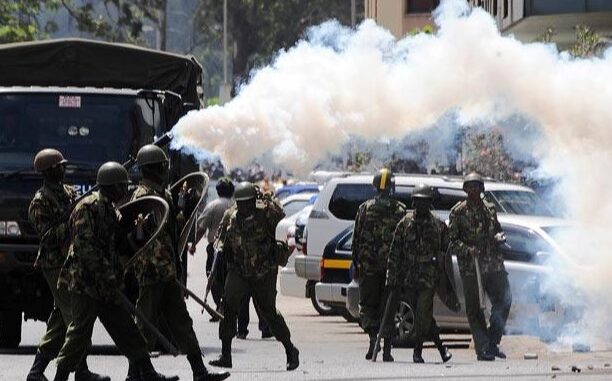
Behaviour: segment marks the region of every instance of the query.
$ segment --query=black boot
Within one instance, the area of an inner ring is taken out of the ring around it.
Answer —
[[[506,359],[506,354],[499,349],[498,345],[492,344],[490,344],[488,353],[500,359]]]
[[[369,333],[369,347],[365,357],[366,360],[371,360],[373,356],[374,349],[376,342],[376,335],[371,333]]]
[[[53,381],[67,381],[69,376],[70,372],[66,370],[59,367],[56,369],[56,373],[54,378]]]
[[[111,378],[107,376],[103,376],[92,372],[88,369],[88,366],[86,361],[86,357],[81,360],[78,366],[75,373],[75,381],[111,381]]]
[[[416,363],[424,363],[424,359],[422,357],[423,342],[416,342],[413,349],[413,362]]]
[[[48,381],[44,374],[44,370],[45,371],[51,359],[46,358],[40,351],[37,351],[35,357],[34,362],[27,376],[26,381]]]
[[[222,349],[220,357],[216,360],[209,361],[209,364],[218,367],[228,368],[232,368],[231,344],[231,340],[222,340]]]
[[[138,362],[137,366],[140,372],[141,379],[148,381],[178,381],[180,377],[176,376],[167,376],[157,373],[152,364],[149,357],[146,358]]]
[[[391,354],[392,343],[392,339],[389,337],[385,337],[384,339],[383,354],[383,362],[392,362],[395,360],[394,359]]]
[[[434,337],[433,341],[437,348],[440,354],[441,358],[443,362],[444,363],[448,362],[452,357],[452,355],[448,350],[446,346],[444,346],[442,341],[439,336]]]
[[[286,368],[289,372],[299,367],[299,350],[290,342],[285,345],[285,350],[287,359]]]
[[[220,381],[226,379],[231,375],[227,372],[219,373],[210,373],[206,368],[203,362],[201,353],[189,355],[188,354],[187,358],[191,366],[193,374],[193,381]]]

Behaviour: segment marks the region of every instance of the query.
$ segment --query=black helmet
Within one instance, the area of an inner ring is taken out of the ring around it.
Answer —
[[[98,169],[97,176],[97,183],[99,186],[103,186],[119,184],[128,184],[128,173],[126,169],[120,164],[116,162],[110,161],[105,163]]]
[[[216,186],[217,194],[221,197],[225,197],[229,198],[233,196],[234,190],[234,186],[230,178],[226,177],[222,177],[217,180]]]
[[[416,198],[422,198],[433,199],[433,191],[431,187],[423,183],[416,185],[413,190],[412,195],[411,195],[413,199]]]
[[[479,183],[481,188],[481,192],[484,191],[484,182],[480,174],[476,173],[477,172],[473,172],[464,177],[463,186],[464,191],[465,189],[467,184],[473,182]]]
[[[257,196],[257,188],[251,183],[246,181],[238,184],[236,188],[234,193],[234,197],[236,201],[244,201],[256,198]]]
[[[394,174],[388,168],[383,168],[374,176],[373,181],[373,185],[377,191],[385,191],[389,189],[393,189],[395,185],[395,181]]]
[[[137,154],[136,160],[139,167],[152,164],[165,163],[169,161],[165,153],[161,148],[157,146],[152,144],[148,144],[140,148]]]
[[[42,150],[37,153],[34,159],[34,167],[37,172],[42,172],[58,164],[62,164],[67,163],[61,152],[55,149],[47,148]]]

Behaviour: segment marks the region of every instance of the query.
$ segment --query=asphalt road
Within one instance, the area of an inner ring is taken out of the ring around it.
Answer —
[[[285,355],[281,344],[272,339],[262,340],[257,327],[256,315],[253,310],[247,340],[234,340],[232,380],[401,380],[411,378],[429,380],[447,379],[464,380],[532,380],[565,379],[612,380],[612,346],[597,348],[588,353],[572,353],[569,348],[547,346],[534,338],[522,336],[506,336],[501,344],[508,355],[508,359],[489,363],[477,362],[470,346],[469,337],[456,335],[443,336],[451,347],[453,358],[448,364],[441,364],[437,351],[430,346],[423,351],[426,364],[412,364],[412,349],[393,349],[394,363],[373,363],[363,359],[367,348],[367,338],[356,324],[347,322],[341,317],[319,317],[308,300],[278,296],[278,306],[290,327],[294,341],[300,350],[301,366],[293,372],[285,372]],[[45,331],[44,322],[24,322],[22,345],[17,351],[0,352],[0,380],[24,380],[33,360],[37,342]],[[97,322],[93,339],[94,347],[89,359],[90,369],[109,375],[115,380],[124,380],[127,370],[127,360],[118,353],[101,325]],[[195,329],[207,361],[216,357],[220,350],[220,343],[217,337],[217,324],[208,322],[208,318],[191,299],[187,303],[194,322]],[[192,379],[186,358],[164,355],[153,359],[154,366],[162,373],[179,375],[183,381]],[[202,245],[190,263],[189,287],[202,294],[205,283],[203,272],[205,251]],[[525,352],[538,354],[538,360],[523,360]],[[56,366],[52,363],[45,374],[52,380]],[[572,371],[572,366],[579,368],[581,373]]]

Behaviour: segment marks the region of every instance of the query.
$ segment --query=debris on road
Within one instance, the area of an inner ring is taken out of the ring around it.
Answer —
[[[556,366],[552,366],[552,371],[559,371],[561,370],[560,367]]]
[[[578,367],[574,365],[572,365],[571,370],[574,373],[579,373],[581,372],[581,368]]]
[[[590,370],[593,370],[594,368],[594,366],[593,365],[589,365],[586,367]]]
[[[604,366],[605,368],[609,368],[611,366],[610,363],[605,363]]]
[[[535,353],[524,353],[524,359],[527,360],[536,360],[538,359],[538,355]]]

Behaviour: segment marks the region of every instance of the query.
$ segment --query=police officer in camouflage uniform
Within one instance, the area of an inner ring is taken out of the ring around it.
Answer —
[[[157,196],[163,198],[170,207],[169,217],[164,229],[150,247],[142,252],[134,265],[135,274],[139,285],[139,296],[136,306],[150,322],[156,325],[161,315],[165,318],[170,332],[176,341],[180,350],[186,354],[192,369],[194,381],[222,380],[230,376],[228,372],[220,374],[209,373],[203,362],[201,350],[185,302],[182,290],[176,282],[178,257],[176,251],[176,243],[178,239],[177,212],[174,207],[171,195],[167,188],[169,179],[168,160],[164,151],[155,145],[145,145],[139,151],[136,159],[143,178],[131,197],[133,201],[146,196]],[[151,350],[155,347],[155,336],[142,323],[138,322],[139,327]]]
[[[388,257],[394,232],[397,224],[406,215],[406,206],[392,197],[395,186],[395,181],[393,173],[387,169],[383,169],[373,177],[373,184],[377,192],[376,196],[360,205],[356,216],[353,240],[353,263],[356,271],[361,280],[359,287],[361,325],[370,338],[366,359],[371,359],[385,306],[387,295],[385,288],[385,283]],[[387,327],[384,333],[383,361],[394,361],[391,355],[392,335],[392,327]]]
[[[420,184],[413,189],[412,198],[414,212],[406,215],[399,223],[395,231],[388,263],[387,276],[387,285],[392,288],[405,287],[409,301],[415,313],[414,327],[415,331],[415,342],[412,360],[416,363],[423,363],[422,352],[424,340],[432,339],[440,353],[443,362],[449,361],[452,357],[442,342],[439,335],[439,329],[433,316],[433,300],[436,287],[439,281],[441,269],[439,265],[442,261],[441,257],[448,247],[448,232],[445,223],[434,216],[431,212],[433,193],[431,188],[424,184]]]
[[[35,170],[43,175],[43,185],[36,193],[29,207],[29,220],[41,239],[39,254],[35,265],[40,268],[54,298],[54,306],[47,323],[47,330],[40,343],[35,358],[34,363],[27,377],[27,381],[47,381],[44,372],[49,362],[56,357],[64,342],[67,327],[72,319],[70,304],[70,295],[67,291],[56,288],[61,267],[64,262],[69,243],[69,235],[67,221],[56,225],[56,219],[68,211],[77,197],[72,187],[64,184],[65,167],[67,162],[59,151],[50,148],[41,150],[35,157],[34,162]],[[89,372],[85,355],[78,364],[75,374],[75,381],[110,381],[110,377],[105,377]]]
[[[120,217],[114,205],[127,196],[128,174],[124,167],[115,162],[107,162],[98,169],[97,183],[100,189],[81,200],[74,209],[69,220],[69,228],[71,240],[66,260],[59,275],[58,288],[71,292],[71,309],[73,318],[68,327],[65,341],[57,357],[57,369],[54,381],[66,381],[70,373],[76,369],[89,345],[95,321],[99,319],[121,352],[128,358],[130,365],[126,381],[176,381],[179,377],[166,377],[159,374],[153,368],[146,348],[146,344],[131,316],[120,304],[117,293],[123,289],[122,278],[115,246],[116,238],[115,233]]]
[[[232,367],[231,342],[236,333],[236,321],[238,312],[246,296],[250,293],[257,304],[263,317],[277,340],[283,344],[287,358],[286,370],[295,370],[299,365],[299,352],[290,340],[290,332],[283,317],[276,308],[276,284],[279,260],[276,253],[275,230],[277,224],[285,215],[281,206],[267,194],[259,197],[256,187],[248,182],[242,182],[236,188],[234,195],[236,202],[236,208],[231,208],[225,213],[219,234],[219,248],[222,252],[222,257],[228,269],[224,292],[224,319],[220,321],[219,333],[222,344],[222,353],[218,360],[210,361],[211,366]]]
[[[506,358],[505,354],[501,352],[498,346],[501,340],[512,302],[507,273],[504,266],[503,256],[498,248],[498,244],[503,243],[505,239],[494,207],[481,198],[484,191],[484,183],[480,175],[476,173],[471,173],[464,178],[463,189],[468,195],[467,200],[459,203],[451,209],[449,229],[451,252],[457,255],[466,303],[466,311],[475,345],[478,361],[493,361],[495,357]],[[484,314],[480,307],[478,284],[475,267],[475,257],[478,261],[481,277],[482,285],[492,304],[488,330]]]

